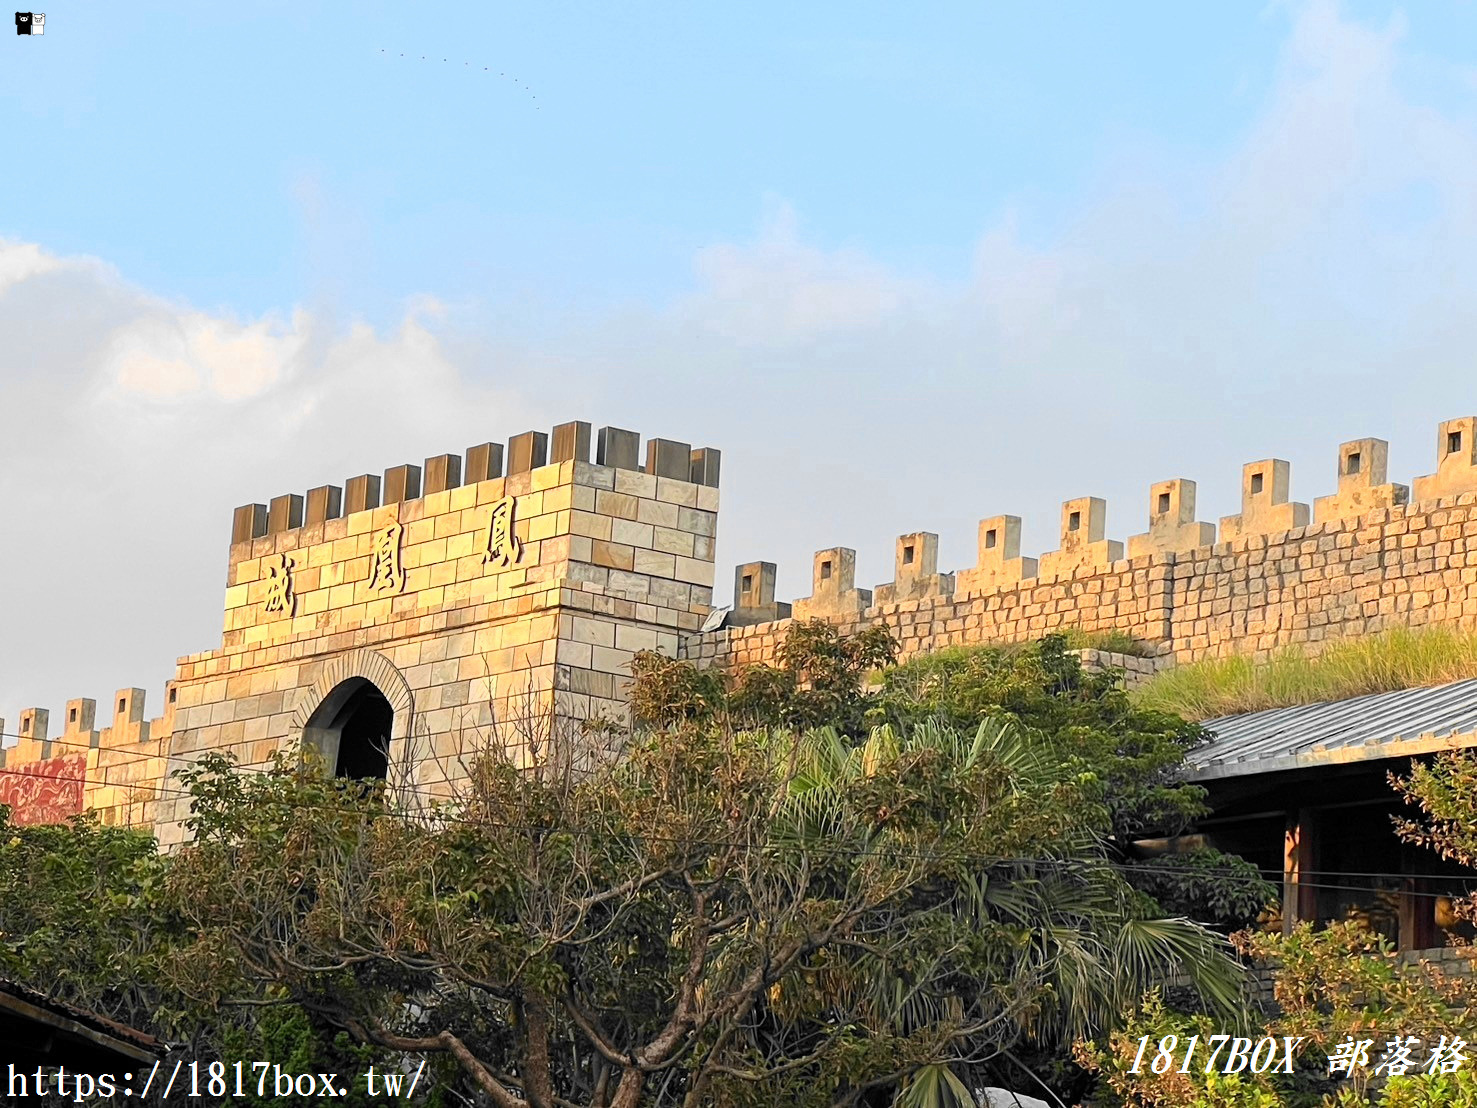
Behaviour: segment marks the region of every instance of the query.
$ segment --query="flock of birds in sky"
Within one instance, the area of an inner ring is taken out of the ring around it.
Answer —
[[[513,82],[524,91],[529,91],[529,87],[518,83],[518,78],[512,77]],[[418,59],[424,61],[429,60],[434,61],[434,56],[423,56]],[[398,57],[405,58],[409,56],[413,61],[416,56],[400,53]],[[484,65],[481,71],[491,73],[490,67]],[[501,72],[497,75],[501,78],[507,78],[506,72]],[[464,66],[470,69],[470,62],[463,62]],[[536,96],[530,93],[530,98],[536,101]],[[381,53],[388,53],[387,49],[381,48]],[[449,59],[443,58],[443,63],[449,63]],[[541,110],[540,106],[535,105],[535,110]]]

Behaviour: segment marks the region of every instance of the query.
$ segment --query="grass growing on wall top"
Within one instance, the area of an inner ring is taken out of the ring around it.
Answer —
[[[1137,656],[1148,656],[1153,650],[1146,644],[1141,642],[1125,631],[1117,630],[1089,633],[1077,628],[1068,628],[1061,632],[1066,639],[1068,649],[1092,649],[1100,651]]]
[[[1256,662],[1245,656],[1206,660],[1166,670],[1132,692],[1138,706],[1172,712],[1192,720],[1204,720],[1243,712],[1344,699],[1360,695],[1442,684],[1477,677],[1477,631],[1438,628],[1426,630],[1398,629],[1336,643],[1314,657],[1301,648],[1287,647],[1266,661]]]

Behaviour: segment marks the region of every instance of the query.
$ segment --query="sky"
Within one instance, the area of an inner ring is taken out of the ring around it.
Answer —
[[[47,12],[44,36],[0,41],[0,101],[8,110],[0,196],[0,719],[140,685],[156,715],[177,656],[218,647],[232,507],[577,418],[723,450],[716,598],[726,602],[736,562],[775,560],[781,600],[808,594],[814,550],[854,546],[863,588],[890,580],[895,535],[937,531],[942,570],[972,566],[980,517],[1019,514],[1027,555],[1055,548],[1061,500],[1105,497],[1110,538],[1146,530],[1149,484],[1174,476],[1198,481],[1201,520],[1237,512],[1242,463],[1288,458],[1296,501],[1334,491],[1337,444],[1367,435],[1389,439],[1395,481],[1434,470],[1436,423],[1477,409],[1477,5],[1309,2],[1262,4],[426,4],[73,4]]]

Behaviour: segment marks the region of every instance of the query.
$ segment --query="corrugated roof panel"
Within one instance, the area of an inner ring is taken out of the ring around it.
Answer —
[[[1350,761],[1400,755],[1396,750],[1383,755],[1380,748],[1419,739],[1444,739],[1470,735],[1477,746],[1477,681],[1472,679],[1438,686],[1367,695],[1344,700],[1251,712],[1208,721],[1204,725],[1213,735],[1212,741],[1187,758],[1190,776],[1236,776],[1284,768],[1305,755],[1310,764],[1326,759],[1330,752],[1347,752],[1350,756],[1337,760]]]

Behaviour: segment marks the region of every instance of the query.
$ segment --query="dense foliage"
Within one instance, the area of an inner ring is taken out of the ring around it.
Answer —
[[[194,771],[197,840],[170,869],[171,902],[195,940],[175,954],[182,982],[193,996],[224,1000],[282,989],[306,1011],[373,1045],[453,1059],[465,1084],[499,1105],[856,1105],[883,1102],[941,1064],[968,1079],[1020,1044],[1058,1044],[1101,1030],[1146,986],[1167,972],[1190,972],[1219,1011],[1233,1011],[1239,974],[1220,939],[1184,921],[1159,919],[1122,879],[1104,849],[1108,814],[1078,773],[1047,757],[1006,721],[964,732],[930,723],[905,732],[880,726],[858,745],[833,730],[737,733],[712,724],[675,729],[634,745],[623,759],[578,779],[516,769],[489,751],[455,808],[426,815],[389,806],[284,762],[270,773],[242,775],[216,757]]]
[[[1212,921],[1221,927],[1236,930],[1252,925],[1261,919],[1278,892],[1253,863],[1209,847],[1202,847],[1181,853],[1168,853],[1137,861],[1124,867],[1125,875],[1134,886],[1153,898],[1165,913]]]
[[[159,854],[153,837],[135,830],[102,826],[92,814],[75,817],[67,825],[14,826],[7,809],[0,804],[0,975],[178,1044],[181,1054],[207,1066],[211,1061],[268,1058],[296,1072],[355,1072],[388,1056],[354,1045],[340,1030],[313,1019],[284,994],[256,996],[249,1008],[220,1007],[218,995],[204,1002],[181,987],[179,951],[195,939],[173,906],[169,860]],[[350,1106],[368,1103],[362,1087],[340,1102]],[[261,1100],[252,1093],[236,1103],[278,1103],[271,1096]]]
[[[827,726],[855,739],[866,732],[868,700],[863,691],[867,675],[893,662],[898,648],[886,627],[878,624],[855,635],[844,635],[823,620],[794,622],[777,652],[778,666],[749,665],[731,677],[715,669],[706,669],[653,652],[640,652],[631,664],[634,680],[629,691],[632,711],[638,724],[661,728],[684,722],[722,719],[736,728],[809,728]]]
[[[157,956],[169,931],[169,921],[152,910],[165,866],[149,836],[123,829],[102,826],[93,815],[85,815],[59,826],[15,827],[9,823],[9,810],[0,804],[0,977],[39,985],[58,999],[83,1003],[101,1013],[125,1020],[154,1012],[160,997],[146,984],[158,980]]]
[[[638,1105],[943,1107],[988,1083],[1030,1088],[1039,1077],[1067,1096],[1089,1089],[1069,1055],[1073,1040],[1105,1038],[1156,981],[1188,974],[1198,1008],[1224,1023],[1240,1012],[1240,971],[1225,940],[1183,915],[1225,927],[1249,918],[1273,890],[1236,860],[1208,853],[1140,860],[1132,841],[1182,831],[1204,810],[1203,793],[1176,780],[1176,769],[1203,734],[1173,717],[1135,708],[1111,676],[1085,673],[1059,637],[1030,647],[947,652],[899,665],[885,630],[845,636],[822,622],[794,627],[775,667],[753,667],[730,677],[652,654],[637,656],[632,701],[638,724],[617,761],[571,770],[514,768],[493,744],[463,753],[471,772],[453,803],[438,807],[325,775],[310,759],[287,755],[268,773],[241,773],[226,759],[208,756],[184,777],[194,796],[194,844],[163,860],[149,838],[82,819],[65,828],[0,828],[0,972],[189,1044],[192,1057],[253,1057],[345,1072],[427,1058],[440,1103],[481,1102],[504,1108],[634,1108]]]
[[[1414,763],[1407,778],[1391,777],[1392,786],[1420,813],[1416,818],[1397,820],[1397,832],[1408,841],[1434,850],[1444,858],[1469,868],[1477,868],[1477,754],[1470,750],[1442,753],[1430,761]],[[1456,912],[1469,921],[1477,921],[1477,893],[1457,900]]]
[[[889,666],[896,650],[885,628],[877,625],[857,636],[846,636],[822,621],[794,624],[779,652],[780,666],[749,666],[730,676],[652,653],[637,655],[632,699],[640,719],[656,727],[722,719],[733,727],[806,725],[822,719],[837,720],[836,730],[855,739],[871,726],[886,723],[905,731],[928,721],[966,730],[992,719],[1014,720],[1043,752],[1060,761],[1109,812],[1112,849],[1132,884],[1159,902],[1169,915],[1183,914],[1229,931],[1251,924],[1277,891],[1252,865],[1208,848],[1143,862],[1132,845],[1138,839],[1178,835],[1206,812],[1204,789],[1180,780],[1185,756],[1208,737],[1202,728],[1172,715],[1135,704],[1114,672],[1085,672],[1065,635],[1052,635],[1033,645],[952,648]]]
[[[1019,722],[1046,743],[1055,755],[1097,778],[1102,796],[1112,814],[1114,836],[1122,843],[1151,834],[1176,835],[1205,811],[1204,790],[1178,779],[1187,752],[1208,739],[1202,728],[1165,713],[1135,707],[1114,672],[1085,672],[1063,636],[1053,635],[1029,646],[957,648],[919,657],[883,673],[873,712],[901,725],[929,717],[964,727],[986,717],[1003,715]]]
[[[1204,791],[1177,779],[1186,754],[1208,738],[1200,727],[1164,713],[1135,707],[1112,672],[1086,673],[1063,635],[1054,635],[1029,646],[953,648],[889,666],[897,651],[886,628],[878,624],[855,636],[845,636],[821,620],[794,624],[778,652],[780,666],[749,665],[731,676],[649,652],[636,656],[631,703],[639,721],[658,727],[722,717],[737,727],[802,727],[826,725],[855,738],[879,722],[906,728],[929,719],[967,729],[990,717],[1014,719],[1084,773],[1094,774],[1112,814],[1115,837],[1124,841],[1150,833],[1176,834],[1204,811]]]

